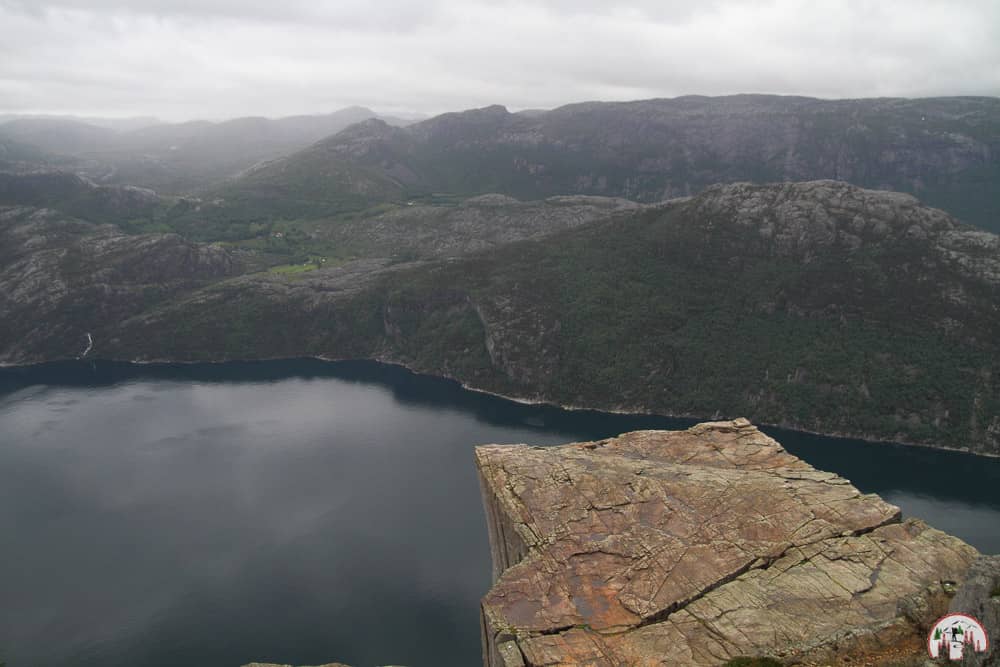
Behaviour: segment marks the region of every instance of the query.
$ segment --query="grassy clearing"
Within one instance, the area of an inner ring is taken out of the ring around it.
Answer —
[[[291,275],[300,274],[316,270],[319,266],[314,261],[302,264],[288,264],[275,266],[268,268],[268,273],[284,275]]]

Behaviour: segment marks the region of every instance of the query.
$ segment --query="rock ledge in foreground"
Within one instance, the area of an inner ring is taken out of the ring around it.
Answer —
[[[700,424],[685,431],[639,431],[608,440],[551,447],[486,445],[476,449],[493,556],[495,585],[481,601],[485,663],[490,667],[565,665],[717,665],[739,655],[767,655],[810,664],[863,656],[867,665],[922,652],[926,628],[949,608],[948,590],[961,581],[978,554],[972,547],[913,518],[902,522],[899,509],[875,495],[862,494],[843,477],[813,469],[744,419]]]

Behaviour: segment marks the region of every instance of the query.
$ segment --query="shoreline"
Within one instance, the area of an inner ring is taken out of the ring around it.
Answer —
[[[322,355],[306,355],[299,357],[274,357],[251,359],[234,359],[187,361],[164,359],[141,359],[129,360],[94,358],[85,361],[130,364],[134,366],[173,365],[189,366],[200,365],[221,365],[233,363],[261,363],[287,361],[298,359],[334,364],[348,362],[366,362],[399,368],[417,376],[451,381],[459,385],[463,390],[492,397],[526,406],[549,407],[571,412],[593,412],[626,416],[656,417],[691,420],[697,422],[733,419],[746,416],[711,415],[713,416],[656,412],[641,408],[634,409],[610,408],[564,404],[549,400],[537,399],[504,394],[475,386],[445,373],[434,373],[418,370],[398,360],[382,357],[366,358],[342,357],[330,357]],[[946,447],[900,439],[890,440],[866,434],[858,434],[839,431],[820,431],[794,424],[778,424],[756,421],[747,417],[756,427],[781,429],[815,436],[853,440],[857,440],[877,445],[892,445],[958,453],[992,459],[1000,459],[1000,454],[972,452],[967,448]],[[26,369],[47,364],[84,361],[82,358],[68,358],[25,364],[12,364],[0,361],[0,370]]]

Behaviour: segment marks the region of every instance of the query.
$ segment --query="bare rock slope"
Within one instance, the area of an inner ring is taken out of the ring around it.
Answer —
[[[643,431],[604,441],[549,447],[483,445],[476,450],[493,553],[495,585],[481,602],[486,664],[495,667],[558,665],[718,665],[737,655],[767,655],[811,665],[864,656],[867,665],[921,654],[925,629],[948,608],[951,587],[963,580],[978,552],[968,545],[915,519],[902,520],[899,509],[874,495],[864,495],[842,477],[817,470],[792,455],[744,419],[701,424],[682,432]]]

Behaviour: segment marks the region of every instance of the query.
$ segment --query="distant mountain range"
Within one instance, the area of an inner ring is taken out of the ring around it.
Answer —
[[[1000,232],[1000,98],[962,98],[823,100],[813,98],[758,95],[687,97],[615,103],[591,102],[513,113],[500,106],[444,114],[419,122],[380,116],[366,107],[351,107],[326,115],[270,119],[250,117],[218,122],[159,123],[125,130],[64,118],[21,118],[0,124],[0,169],[50,168],[77,171],[98,183],[144,186],[165,194],[204,194],[282,216],[337,214],[388,201],[399,202],[442,194],[459,198],[494,192],[528,200],[569,193],[618,197],[646,203],[694,194],[715,183],[796,181],[829,178],[871,188],[908,192],[973,224]]]
[[[713,183],[743,181],[766,182],[838,179],[866,187],[908,192],[973,224],[1000,231],[1000,98],[967,98],[825,100],[797,97],[743,95],[727,97],[688,97],[630,102],[573,104],[546,112],[510,113],[501,106],[445,114],[400,128],[372,118],[301,151],[251,171],[231,186],[241,196],[326,201],[336,208],[437,193],[468,195],[495,192],[531,199],[560,194],[585,194],[622,197],[641,202],[652,202],[697,193]]]
[[[259,162],[292,153],[360,121],[376,118],[388,123],[404,124],[409,121],[391,117],[381,117],[368,108],[350,107],[325,115],[306,115],[275,119],[248,117],[220,122],[196,121],[176,124],[135,122],[131,124],[81,120],[55,117],[19,118],[0,124],[0,143],[31,147],[43,155],[33,161],[44,166],[77,171],[100,183],[136,185],[171,194],[197,191],[236,175]]]
[[[61,114],[31,114],[1,113],[0,118],[0,124],[18,120],[29,120],[60,121],[78,123],[119,131],[130,131],[164,123],[164,121],[154,117],[143,116],[127,117],[106,117],[80,116]]]
[[[0,364],[22,364],[87,355],[109,359],[185,361],[313,356],[391,360],[493,392],[584,407],[712,417],[738,417],[814,431],[949,447],[1000,455],[1000,241],[1000,226],[1000,98],[831,100],[747,95],[571,105],[549,111],[509,113],[503,106],[453,113],[400,127],[357,107],[326,116],[164,124],[122,131],[67,120],[19,119],[0,126],[0,323]]]

